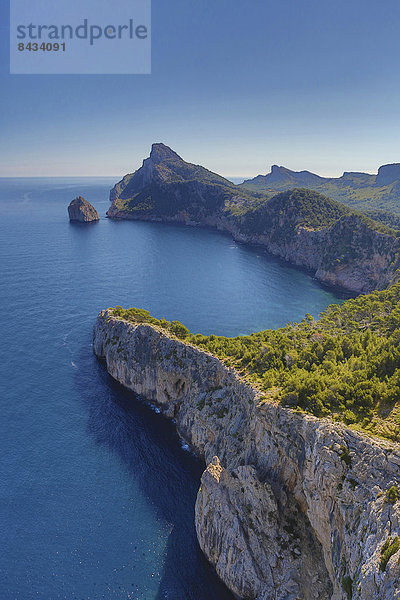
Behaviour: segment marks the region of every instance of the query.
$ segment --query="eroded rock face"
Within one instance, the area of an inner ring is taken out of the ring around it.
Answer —
[[[100,218],[95,208],[87,201],[83,197],[79,196],[73,200],[68,207],[69,218],[71,222],[89,222],[98,221]]]
[[[264,401],[260,394],[210,354],[168,336],[165,332],[149,325],[129,323],[104,311],[99,315],[94,332],[94,351],[99,358],[105,359],[109,373],[122,384],[158,406],[166,416],[175,419],[178,432],[207,463],[196,502],[196,527],[200,546],[224,582],[239,598],[263,600],[308,600],[321,599],[348,600],[351,591],[353,600],[400,600],[400,551],[391,557],[384,572],[380,568],[382,547],[386,541],[400,535],[400,501],[392,504],[386,500],[386,491],[399,480],[400,450],[395,444],[366,437],[339,424],[298,413]]]
[[[324,565],[321,547],[312,534],[307,520],[300,514],[297,505],[282,489],[277,495],[268,481],[260,481],[255,466],[249,465],[238,466],[230,471],[221,467],[218,457],[214,457],[203,474],[195,508],[196,531],[200,545],[219,575],[239,598],[255,598],[268,600],[272,597],[281,600],[295,600],[299,598],[331,598],[332,587]]]

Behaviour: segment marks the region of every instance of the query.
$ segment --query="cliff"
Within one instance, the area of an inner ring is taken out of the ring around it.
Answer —
[[[393,164],[384,165],[379,168],[378,173],[376,179],[376,184],[382,186],[387,185],[394,182],[400,183],[400,163],[395,163]]]
[[[112,204],[106,215],[111,218],[172,222],[195,226],[203,225],[214,227],[231,233],[235,240],[265,246],[269,252],[294,264],[311,270],[316,278],[323,282],[358,293],[385,288],[398,277],[400,241],[394,231],[373,221],[341,204],[313,191],[297,189],[281,193],[269,199],[261,194],[256,194],[232,183],[200,166],[188,163],[163,144],[154,144],[149,157],[135,173],[124,177],[110,192]]]
[[[341,210],[334,213],[334,201],[330,203],[312,194],[318,205],[310,215],[304,213],[303,196],[311,193],[304,190],[296,190],[277,195],[258,210],[244,215],[232,229],[235,239],[265,246],[269,252],[286,260],[292,264],[310,269],[316,279],[331,285],[341,287],[356,293],[366,293],[376,289],[384,289],[398,280],[400,238],[377,228],[366,218],[349,211]],[[322,225],[311,215],[323,215]]]
[[[263,600],[328,599],[391,600],[400,598],[400,568],[397,536],[400,536],[400,506],[396,494],[388,495],[388,490],[399,481],[400,447],[388,442],[367,437],[342,425],[296,412],[270,402],[212,355],[174,338],[156,326],[131,323],[116,317],[110,310],[99,313],[94,332],[94,353],[105,362],[112,377],[150,402],[156,404],[167,417],[174,419],[179,433],[207,463],[198,494],[195,515],[198,538],[201,547],[221,578],[239,598]]]
[[[98,214],[95,208],[87,201],[83,197],[79,196],[72,201],[68,207],[69,218],[71,222],[82,222],[82,223],[98,221],[100,219]]]

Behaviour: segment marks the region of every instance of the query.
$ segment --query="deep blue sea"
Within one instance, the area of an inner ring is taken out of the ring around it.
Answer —
[[[264,251],[236,244],[228,236],[211,230],[137,222],[115,222],[105,219],[109,189],[117,179],[0,179],[1,316],[0,547],[0,600],[115,600],[227,600],[231,597],[202,556],[196,541],[193,519],[195,498],[203,465],[182,447],[172,425],[114,382],[92,354],[92,328],[99,310],[115,305],[144,307],[156,316],[183,321],[193,332],[216,333],[231,336],[282,325],[309,312],[314,315],[339,298],[305,274],[267,255]],[[81,225],[68,223],[67,205],[79,193],[93,203],[103,217],[98,224]]]

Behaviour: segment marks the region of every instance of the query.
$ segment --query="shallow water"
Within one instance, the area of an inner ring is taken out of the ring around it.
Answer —
[[[0,179],[1,317],[2,356],[0,370],[2,386],[0,523],[1,527],[0,599],[59,599],[224,600],[231,597],[202,556],[197,544],[193,522],[194,502],[203,465],[182,447],[172,425],[114,382],[92,355],[91,336],[96,314],[103,308],[116,305],[144,307],[156,316],[183,321],[193,332],[237,335],[285,324],[309,312],[315,316],[337,297],[306,275],[259,250],[235,244],[228,236],[210,230],[137,222],[113,222],[103,218],[98,224],[68,224],[67,205],[79,193],[91,201],[103,216],[108,207],[108,191],[116,179]]]

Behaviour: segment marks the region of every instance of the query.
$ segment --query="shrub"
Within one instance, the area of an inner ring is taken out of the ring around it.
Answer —
[[[348,600],[352,600],[353,590],[353,581],[351,577],[349,576],[344,576],[342,580],[342,586],[344,591],[347,595]]]
[[[184,338],[189,334],[189,330],[181,323],[177,321],[172,321],[169,328],[171,332],[179,338],[183,339]]]
[[[384,544],[381,550],[380,569],[383,573],[386,569],[387,564],[390,559],[400,548],[400,540],[397,535],[392,541],[389,537]]]
[[[348,447],[344,445],[343,444],[340,448],[340,452],[339,456],[342,461],[345,462],[346,465],[350,467],[351,465],[351,458]]]
[[[386,501],[393,505],[394,504],[396,503],[399,498],[399,491],[397,486],[393,485],[387,490],[386,495]]]

